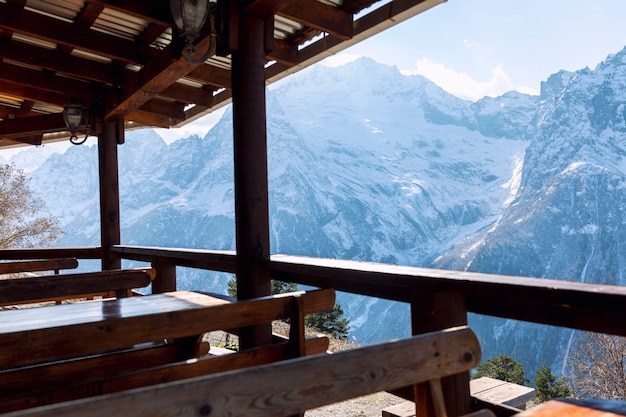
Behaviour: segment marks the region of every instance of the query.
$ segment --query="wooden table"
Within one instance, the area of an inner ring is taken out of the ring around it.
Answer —
[[[292,308],[293,297],[267,297],[231,303],[225,300],[193,292],[180,291],[148,296],[43,307],[32,309],[0,311],[0,370],[11,369],[23,366],[68,359],[129,348],[142,343],[185,338],[215,330],[227,330],[267,322],[288,316]],[[306,301],[304,314],[331,309],[334,302],[334,290],[320,290],[301,294]]]
[[[516,415],[518,417],[617,417],[626,416],[626,402],[622,401],[602,400],[552,400]]]

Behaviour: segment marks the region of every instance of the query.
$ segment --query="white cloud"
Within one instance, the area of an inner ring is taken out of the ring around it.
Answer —
[[[423,58],[416,63],[416,69],[412,71],[401,71],[406,75],[413,75],[418,74],[427,78],[448,92],[458,97],[470,100],[475,101],[486,96],[495,97],[499,96],[508,91],[515,90],[529,94],[538,94],[535,90],[529,87],[521,86],[515,86],[511,81],[501,65],[497,65],[491,72],[491,78],[484,81],[478,81],[465,72],[459,72],[446,67],[442,64],[433,61],[428,58]]]

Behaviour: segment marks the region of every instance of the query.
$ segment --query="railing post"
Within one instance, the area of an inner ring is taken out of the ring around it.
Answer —
[[[152,294],[175,291],[177,290],[176,263],[171,259],[164,257],[157,257],[152,261],[151,265],[156,271],[156,275],[152,285]]]
[[[456,292],[433,292],[417,290],[411,290],[411,318],[412,334],[415,335],[457,326],[467,325],[467,312],[464,294]],[[442,386],[446,409],[449,416],[457,416],[466,414],[471,412],[471,399],[469,389],[469,371],[459,374],[442,378]],[[417,417],[430,417],[435,415],[431,397],[430,388],[426,382],[414,386],[414,393]]]

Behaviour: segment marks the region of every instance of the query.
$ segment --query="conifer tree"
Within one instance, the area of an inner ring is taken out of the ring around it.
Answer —
[[[543,402],[557,398],[566,398],[571,396],[571,392],[567,384],[565,377],[557,378],[548,366],[541,366],[535,375],[536,394],[536,402]]]
[[[485,377],[489,377],[520,385],[527,385],[529,382],[525,375],[525,371],[522,364],[516,361],[509,356],[504,354],[497,357],[491,358],[477,368],[474,378]]]

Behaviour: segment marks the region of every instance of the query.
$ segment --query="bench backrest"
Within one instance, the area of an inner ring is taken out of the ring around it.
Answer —
[[[230,372],[153,386],[148,388],[22,411],[10,416],[41,416],[48,415],[110,417],[122,410],[125,416],[210,416],[243,415],[250,417],[277,417],[294,415],[313,408],[384,390],[389,390],[426,381],[437,380],[445,376],[469,370],[480,362],[480,349],[478,341],[472,331],[465,326],[421,335],[402,340],[325,355],[301,358]]]
[[[67,269],[74,269],[78,267],[78,262],[76,258],[58,258],[54,259],[28,260],[18,260],[14,261],[0,262],[0,274],[14,274],[28,272],[57,271]]]
[[[155,270],[151,268],[140,268],[127,270],[113,270],[53,275],[45,275],[4,279],[0,279],[0,306],[51,301],[58,301],[73,298],[82,298],[96,295],[105,295],[137,288],[142,288],[150,285],[155,276]]]
[[[74,326],[63,325],[64,321],[61,317],[51,317],[49,326],[21,334],[14,332],[6,332],[0,335],[5,343],[0,347],[0,364],[13,363],[12,367],[0,372],[0,412],[19,409],[137,387],[155,383],[199,376],[228,369],[235,369],[292,358],[294,350],[306,354],[324,353],[328,346],[328,338],[310,338],[299,347],[299,336],[295,340],[222,357],[202,358],[192,361],[186,360],[195,356],[197,343],[203,333],[215,330],[227,330],[305,314],[331,310],[335,301],[334,289],[278,295],[231,303],[224,300],[193,293],[181,292],[145,297],[132,301],[133,313],[120,320],[125,311],[124,306],[130,304],[130,300],[118,300],[102,303],[90,303],[78,308],[88,315],[108,304],[122,306],[116,313],[115,308],[108,307],[108,320],[78,320]],[[173,303],[165,311],[140,314],[135,307],[155,298]],[[19,343],[20,338],[29,341],[18,354],[8,347]],[[59,311],[58,305],[37,310]],[[145,345],[145,342],[165,340],[169,342]],[[295,315],[293,305],[301,306],[301,311]],[[75,313],[77,308],[68,308]]]

